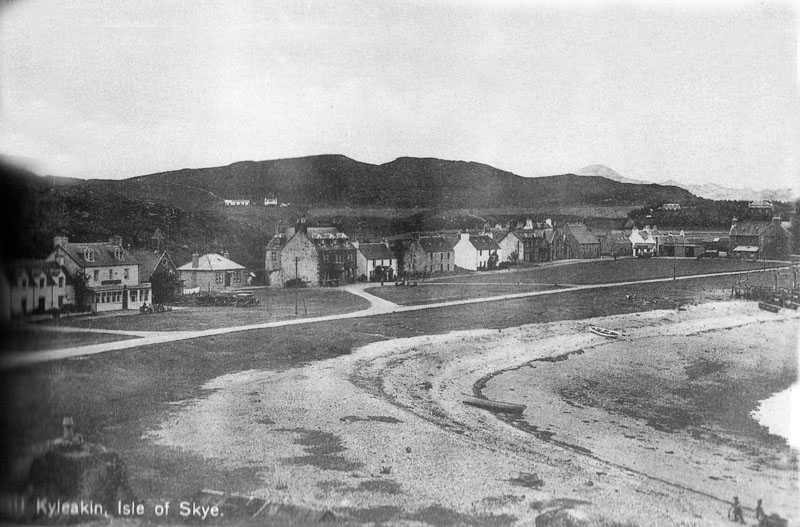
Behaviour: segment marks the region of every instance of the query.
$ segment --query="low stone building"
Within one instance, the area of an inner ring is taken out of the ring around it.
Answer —
[[[738,221],[734,219],[729,235],[730,245],[729,254],[737,258],[752,259],[788,260],[790,253],[790,233],[782,226],[780,217],[776,217],[769,221]]]
[[[222,291],[247,286],[245,267],[229,259],[230,253],[226,252],[222,255],[211,253],[202,255],[192,254],[192,261],[179,267],[178,270],[184,282],[184,287],[193,289],[198,288],[202,291]]]
[[[442,236],[423,236],[414,238],[403,253],[403,272],[410,275],[427,274],[434,274],[455,271],[455,255],[453,245]]]

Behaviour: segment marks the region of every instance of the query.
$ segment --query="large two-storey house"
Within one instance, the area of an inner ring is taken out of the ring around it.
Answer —
[[[121,236],[113,236],[106,242],[71,242],[65,237],[54,237],[54,249],[46,259],[66,268],[73,277],[82,274],[85,278],[86,295],[82,302],[94,312],[99,312],[123,309],[137,309],[143,304],[152,302],[150,283],[139,281],[139,263],[129,250],[123,248]]]
[[[19,317],[34,313],[42,313],[54,310],[60,310],[75,303],[72,279],[67,269],[55,262],[37,259],[21,259],[4,262],[0,271],[0,320],[7,320],[12,317]]]

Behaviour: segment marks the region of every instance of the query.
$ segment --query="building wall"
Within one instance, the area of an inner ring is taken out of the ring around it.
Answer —
[[[282,286],[289,280],[298,278],[310,286],[318,286],[320,278],[319,275],[319,258],[317,249],[308,237],[302,232],[297,232],[286,244],[281,252],[281,274],[278,286]]]
[[[469,240],[468,235],[462,235],[458,242],[454,245],[455,261],[455,265],[464,269],[471,270],[477,270],[479,262],[478,259],[478,252]]]
[[[24,287],[17,283],[10,283],[7,290],[3,291],[2,298],[3,306],[0,310],[0,320],[4,316],[15,317],[30,314],[40,310],[48,311],[55,309],[60,309],[67,305],[74,304],[75,300],[74,287],[66,284],[66,277],[62,272],[55,280],[55,286],[46,282],[44,287],[39,287],[38,279]],[[59,277],[64,279],[62,287],[58,285]]]
[[[90,294],[90,307],[93,312],[103,312],[119,310],[123,309],[123,295],[127,296],[127,310],[138,310],[143,304],[152,305],[152,293],[149,282],[132,288],[124,287],[95,291]]]
[[[139,284],[139,267],[138,263],[120,263],[119,265],[107,266],[88,266],[82,269],[87,277],[87,287],[97,287],[102,285],[106,285],[110,281],[118,281],[119,285],[135,286]],[[47,258],[48,261],[55,261],[67,268],[70,273],[74,275],[81,267],[58,246]]]
[[[179,270],[181,277],[184,281],[184,287],[191,288],[200,287],[200,291],[223,291],[246,286],[245,275],[245,270],[223,271],[189,270]],[[225,286],[225,278],[226,274],[230,275],[230,286]]]
[[[430,274],[444,272],[451,272],[455,270],[455,254],[453,251],[439,252],[425,252],[418,241],[414,241],[404,255],[404,260],[403,271],[407,273],[421,273]]]
[[[519,251],[519,256],[518,254],[519,261],[526,261],[525,256],[525,245],[517,236],[512,233],[504,237],[498,244],[500,246],[503,257],[500,261],[508,261],[509,256],[513,253]]]

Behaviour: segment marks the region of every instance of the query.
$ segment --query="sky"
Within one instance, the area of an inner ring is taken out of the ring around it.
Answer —
[[[800,103],[798,97],[798,13],[790,3],[756,0],[724,3],[658,2],[388,1],[319,1],[19,0],[0,4],[0,154],[43,174],[83,178],[122,178],[175,169],[225,165],[242,160],[262,160],[337,153],[365,162],[381,164],[405,155],[482,162],[526,177],[574,172],[589,164],[603,164],[628,178],[757,188],[800,188]]]

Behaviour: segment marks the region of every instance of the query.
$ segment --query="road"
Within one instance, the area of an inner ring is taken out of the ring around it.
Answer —
[[[395,313],[407,312],[517,299],[546,295],[555,295],[584,290],[597,290],[624,287],[635,285],[764,272],[774,272],[777,268],[746,271],[736,271],[695,275],[598,284],[574,285],[557,289],[500,295],[489,297],[458,300],[418,305],[399,305],[368,293],[365,289],[376,287],[374,283],[359,283],[343,286],[342,289],[370,301],[370,307],[356,312],[230,327],[190,331],[163,332],[96,330],[100,332],[129,334],[135,338],[54,350],[6,352],[0,359],[0,369],[8,369],[40,363],[119,350],[187,340],[246,331],[365,317]]]

